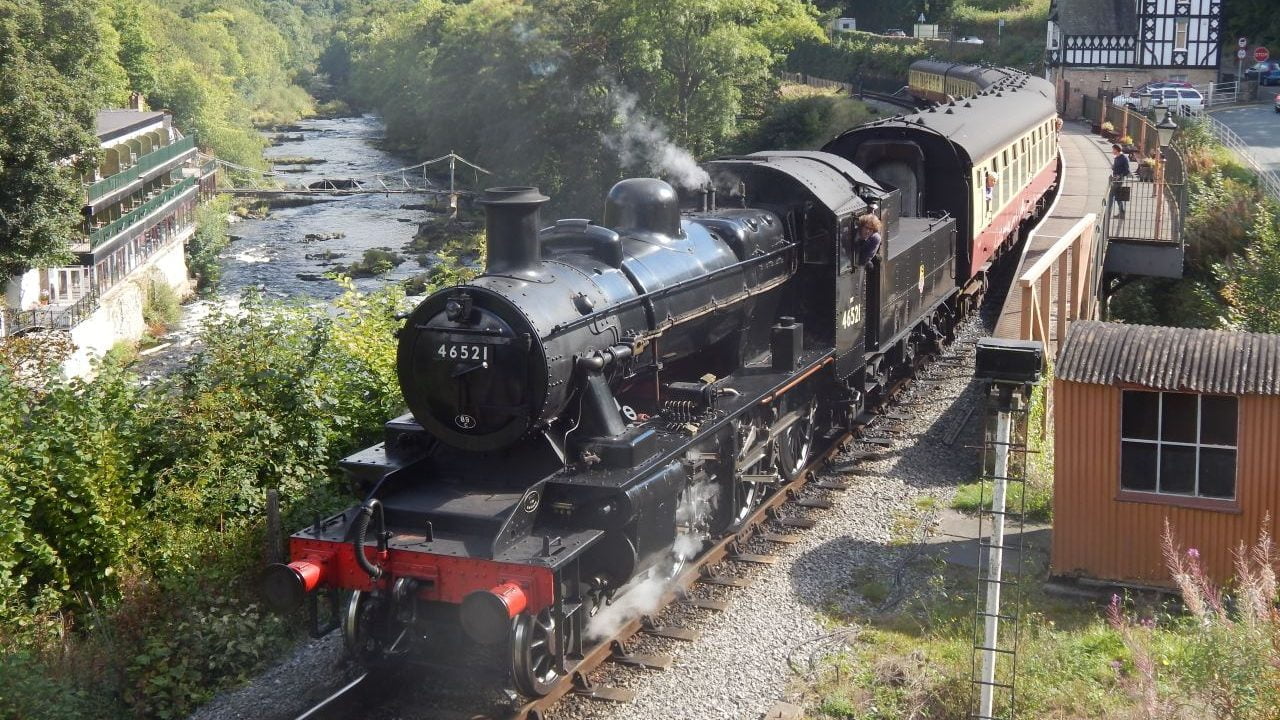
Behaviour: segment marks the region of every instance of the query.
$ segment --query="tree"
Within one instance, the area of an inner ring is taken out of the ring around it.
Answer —
[[[97,144],[92,129],[102,86],[97,55],[101,47],[96,3],[83,0],[0,0],[0,277],[8,277],[36,265],[64,260],[67,244],[73,239],[83,195],[79,178],[95,165]]]

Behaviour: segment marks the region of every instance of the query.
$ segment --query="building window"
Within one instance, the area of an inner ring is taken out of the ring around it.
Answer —
[[[1185,18],[1179,18],[1175,20],[1175,32],[1174,49],[1186,49],[1188,44],[1188,36],[1189,20]]]
[[[1123,394],[1122,423],[1121,486],[1122,490],[1220,500],[1235,499],[1237,439],[1237,398],[1229,396],[1126,390]]]

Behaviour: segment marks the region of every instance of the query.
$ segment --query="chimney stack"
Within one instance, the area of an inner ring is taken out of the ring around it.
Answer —
[[[485,209],[487,256],[485,273],[531,278],[540,274],[542,269],[539,240],[539,208],[549,200],[534,187],[500,187],[487,189],[479,202]]]

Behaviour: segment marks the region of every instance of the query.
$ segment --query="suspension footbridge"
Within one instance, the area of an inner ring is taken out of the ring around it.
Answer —
[[[474,195],[474,191],[456,188],[457,171],[469,169],[473,174],[478,185],[480,174],[490,174],[487,170],[451,152],[446,155],[403,168],[354,176],[326,177],[304,183],[277,171],[266,171],[237,164],[212,156],[201,155],[201,163],[215,162],[228,182],[218,188],[219,193],[253,197],[266,197],[292,195],[348,196],[366,194],[419,194],[454,197],[468,197]],[[448,162],[448,185],[438,182],[429,177],[429,168]]]

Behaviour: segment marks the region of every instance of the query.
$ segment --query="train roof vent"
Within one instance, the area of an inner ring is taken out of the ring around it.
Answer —
[[[947,108],[949,109],[946,109],[944,114],[954,114],[954,112],[952,108]]]
[[[970,108],[972,107],[971,103],[967,101],[966,100],[963,107]]]

